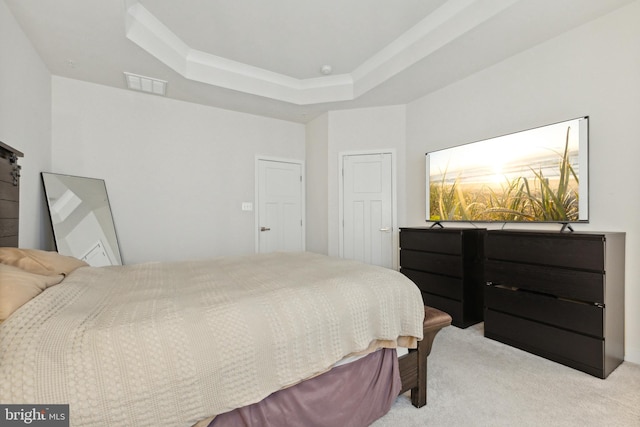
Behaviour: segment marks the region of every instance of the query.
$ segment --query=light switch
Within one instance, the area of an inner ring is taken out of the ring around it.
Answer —
[[[243,202],[242,205],[242,211],[252,211],[253,209],[253,203],[251,202]]]

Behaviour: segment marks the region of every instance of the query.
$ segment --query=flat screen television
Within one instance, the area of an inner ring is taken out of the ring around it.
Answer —
[[[588,116],[427,153],[426,158],[426,204],[427,220],[436,223],[455,221],[468,222],[553,222],[567,224],[588,221]]]

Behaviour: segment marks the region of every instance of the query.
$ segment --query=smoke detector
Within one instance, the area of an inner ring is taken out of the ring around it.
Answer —
[[[328,65],[323,65],[320,70],[323,75],[330,75],[332,72],[332,66],[327,64]]]

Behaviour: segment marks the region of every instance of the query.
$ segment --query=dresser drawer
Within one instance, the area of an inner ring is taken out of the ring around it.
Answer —
[[[14,182],[13,173],[16,167],[13,163],[12,165],[9,160],[0,156],[0,182],[4,182],[9,183],[12,187]]]
[[[598,338],[604,338],[603,322],[604,318],[604,309],[597,306],[569,301],[524,291],[515,291],[492,286],[485,286],[485,306],[489,309],[511,314],[520,317],[542,322],[565,329],[589,335]]]
[[[460,232],[456,231],[453,232],[440,230],[414,230],[402,229],[400,233],[400,247],[403,249],[411,249],[430,252],[435,252],[456,255],[460,255],[462,250],[462,236]]]
[[[571,268],[603,272],[605,259],[603,236],[597,235],[579,234],[581,235],[540,233],[536,234],[511,232],[491,232],[486,236],[485,258],[533,264]]]
[[[549,359],[581,370],[601,378],[605,376],[603,366],[604,344],[603,340],[568,331],[551,326],[487,309],[484,314],[485,324],[485,336],[522,349]]]
[[[407,249],[402,248],[400,252],[400,265],[404,268],[452,276],[453,277],[461,277],[463,272],[462,267],[462,259],[460,256],[435,253],[424,252]]]
[[[486,260],[485,265],[485,279],[497,284],[549,294],[580,301],[604,304],[604,296],[605,288],[604,284],[605,276],[601,273],[535,265],[515,263],[491,260]]]
[[[7,200],[0,200],[0,211],[3,212],[3,218],[14,218],[17,220],[19,217],[19,202],[15,201]]]
[[[452,325],[460,327],[466,327],[469,323],[465,322],[463,307],[458,301],[453,300],[433,294],[423,292],[422,295],[424,304],[428,306],[436,308],[445,312],[452,317]]]
[[[421,291],[443,296],[451,299],[460,300],[462,299],[462,280],[458,278],[449,277],[410,269],[402,267],[400,271],[414,282],[419,287]]]
[[[0,180],[0,200],[5,200],[19,202],[19,186],[15,186],[12,182],[8,182]]]

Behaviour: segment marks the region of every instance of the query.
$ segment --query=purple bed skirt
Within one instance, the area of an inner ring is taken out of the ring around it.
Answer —
[[[248,427],[281,426],[356,427],[367,426],[388,412],[400,392],[401,384],[397,358],[395,349],[382,349],[354,362],[336,367],[330,371],[288,388],[276,392],[257,403],[216,416],[208,427],[244,426]]]

